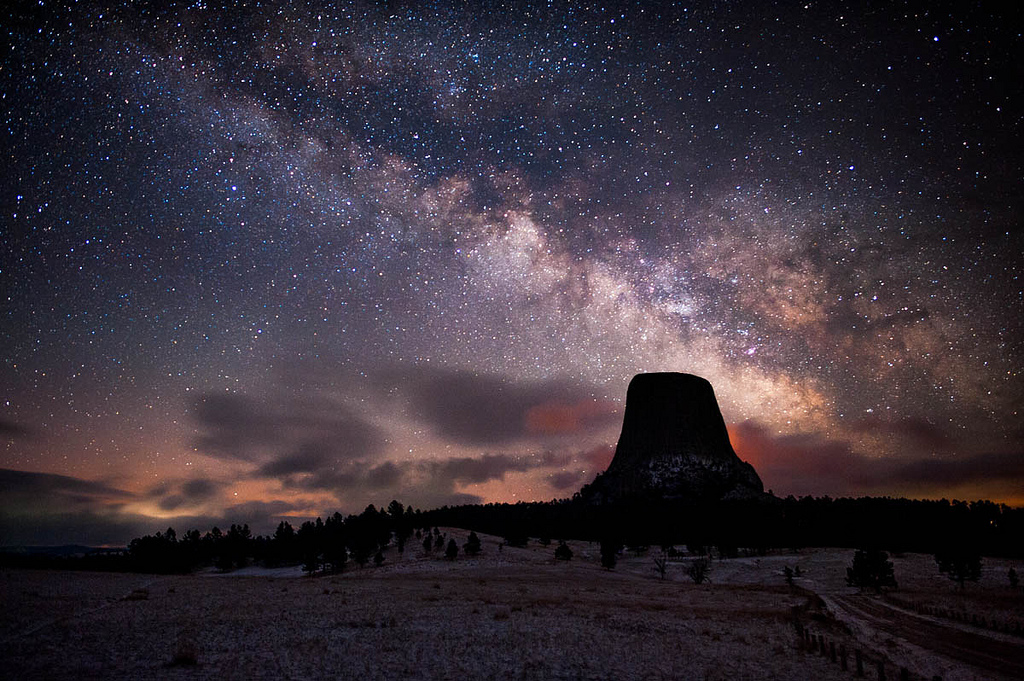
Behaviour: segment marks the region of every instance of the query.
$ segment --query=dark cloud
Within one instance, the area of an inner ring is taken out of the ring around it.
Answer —
[[[266,477],[283,477],[295,474],[315,472],[343,461],[362,460],[376,455],[383,449],[384,437],[380,430],[344,404],[326,399],[280,395],[272,399],[259,400],[244,395],[214,393],[200,398],[194,406],[194,416],[199,429],[196,446],[202,453],[217,457],[247,461],[259,464],[255,475]]]
[[[156,518],[124,511],[127,503],[139,500],[138,496],[103,483],[69,476],[4,469],[0,469],[0,546],[41,546],[79,543],[89,545],[126,545],[130,539],[174,526],[179,532],[194,528],[206,531],[214,526],[226,527],[233,523],[249,523],[254,532],[267,533],[282,519],[311,506],[310,502],[303,500],[292,502],[277,500],[243,503],[225,508],[223,513],[214,515],[178,515],[172,518]],[[156,504],[162,511],[172,511],[215,496],[221,488],[220,482],[197,478],[163,484],[147,493],[147,497],[157,496]]]
[[[135,499],[134,494],[103,483],[70,476],[6,469],[0,469],[0,545],[48,545],[68,543],[102,544],[126,541],[132,531],[145,526],[141,518],[124,514],[122,510],[127,503]]]
[[[212,393],[204,396],[194,402],[194,417],[201,430],[196,442],[197,448],[205,454],[248,460],[254,458],[262,447],[276,445],[280,435],[277,428],[279,419],[277,415],[266,409],[255,400],[244,395],[228,393]]]
[[[953,444],[953,440],[943,428],[920,418],[911,418],[894,420],[877,417],[868,417],[857,420],[852,424],[855,431],[868,434],[880,434],[892,437],[908,439],[912,446],[931,451],[948,450]]]
[[[220,483],[207,479],[198,478],[186,481],[181,486],[182,494],[190,500],[199,501],[207,499],[215,495],[222,485]]]
[[[552,474],[549,479],[549,484],[556,490],[560,491],[575,490],[579,489],[582,485],[586,474],[582,471],[575,471],[569,470]]]
[[[174,510],[185,504],[186,500],[184,496],[177,494],[174,494],[163,497],[158,501],[158,505],[161,510],[168,511]]]
[[[523,472],[537,467],[537,463],[526,457],[517,457],[505,455],[485,455],[478,457],[458,457],[436,462],[427,462],[419,465],[427,471],[432,478],[459,484],[477,484],[496,479],[502,480],[508,472]]]
[[[966,457],[920,460],[897,467],[892,476],[899,481],[924,485],[951,486],[983,482],[1004,484],[1024,490],[1024,451],[980,454]]]
[[[848,443],[826,439],[814,434],[774,436],[764,427],[754,422],[748,421],[729,428],[731,441],[739,457],[754,466],[766,487],[781,494],[808,495],[831,495],[836,496],[866,493],[887,476],[889,466],[885,461],[873,459],[854,453]]]
[[[308,473],[314,473],[330,465],[336,458],[331,448],[323,446],[323,443],[303,443],[295,453],[285,455],[271,460],[260,466],[255,475],[261,477],[286,477],[297,474]]]
[[[150,490],[148,496],[157,498],[157,503],[161,510],[171,511],[203,502],[215,497],[222,484],[208,479],[197,478],[183,481],[165,481]]]
[[[281,500],[271,501],[251,501],[225,507],[220,525],[225,526],[246,523],[252,528],[259,528],[253,531],[265,532],[277,524],[282,519],[286,519],[294,512],[303,510],[304,506]]]
[[[366,486],[372,489],[384,489],[394,487],[400,483],[403,473],[402,468],[393,462],[386,462],[369,470],[364,479]]]
[[[595,400],[592,391],[564,380],[534,381],[517,381],[509,377],[458,370],[421,369],[414,373],[400,377],[398,389],[408,397],[413,415],[429,423],[440,437],[468,445],[504,445],[530,437],[571,434],[581,430],[598,428],[614,420],[617,411],[613,404]]]
[[[29,513],[48,506],[70,513],[86,510],[118,509],[136,497],[131,493],[100,482],[62,475],[6,469],[0,469],[0,510],[11,513]]]
[[[869,457],[853,452],[851,444],[814,435],[773,436],[761,425],[748,421],[729,428],[736,453],[755,467],[766,487],[782,494],[834,496],[876,494],[884,488],[888,494],[932,494],[960,486],[981,483],[1024,486],[1024,452],[990,453],[959,457],[952,456],[921,458],[910,461]],[[930,427],[912,421],[881,424],[886,429],[898,428],[921,441],[947,442],[946,438],[936,439]],[[878,424],[872,424],[872,430],[878,430]]]
[[[579,458],[588,463],[596,471],[601,472],[607,469],[613,459],[615,451],[615,447],[611,445],[603,445],[594,448],[582,453]]]
[[[166,528],[164,521],[131,514],[89,512],[80,510],[74,513],[67,513],[54,510],[26,515],[15,515],[0,510],[0,546],[10,547],[19,546],[53,546],[75,544],[94,546],[126,546],[130,539],[161,529],[161,524]]]
[[[396,498],[421,507],[429,507],[446,504],[477,503],[480,499],[475,495],[458,492],[457,487],[504,479],[510,473],[520,473],[540,469],[566,466],[572,462],[572,455],[548,452],[531,456],[517,456],[505,454],[487,454],[428,461],[387,461],[374,465],[357,462],[348,462],[343,465],[306,472],[292,472],[279,477],[284,488],[312,492],[328,492],[336,498],[339,504],[350,510],[361,508],[367,503],[379,503],[383,497]]]
[[[32,430],[14,422],[4,419],[0,419],[0,437],[14,439],[28,437],[34,434]]]

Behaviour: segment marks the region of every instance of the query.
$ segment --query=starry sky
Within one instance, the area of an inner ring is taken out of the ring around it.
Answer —
[[[424,509],[447,503],[564,499],[608,465],[620,427],[626,385],[638,371],[687,371],[712,381],[737,451],[777,495],[896,495],[1024,502],[1024,306],[1022,24],[1019,12],[990,2],[398,3],[39,2],[5,5],[0,46],[0,442],[0,544],[115,543],[163,528],[249,522],[258,530],[336,510],[349,513],[396,498]]]

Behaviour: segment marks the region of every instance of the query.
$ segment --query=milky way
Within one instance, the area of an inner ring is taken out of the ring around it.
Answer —
[[[3,15],[0,320],[2,541],[116,540],[161,526],[248,519],[258,526],[399,499],[417,505],[567,497],[608,463],[629,378],[639,371],[688,371],[713,382],[736,447],[777,493],[985,497],[1024,504],[1022,209],[1022,36],[1019,16],[965,3],[890,3],[869,12],[857,4],[735,2],[677,6],[454,3],[216,6],[212,3],[105,6],[21,5]]]

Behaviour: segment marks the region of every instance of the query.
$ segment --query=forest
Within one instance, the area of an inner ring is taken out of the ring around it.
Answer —
[[[898,498],[789,497],[697,505],[671,500],[603,505],[587,504],[579,498],[531,503],[448,506],[423,512],[394,501],[381,510],[371,505],[358,515],[332,515],[302,522],[296,527],[282,519],[271,535],[255,535],[246,524],[231,524],[226,531],[215,526],[204,533],[194,527],[180,534],[173,528],[134,539],[122,550],[85,550],[68,555],[16,552],[0,553],[0,563],[9,566],[162,573],[186,573],[209,567],[227,572],[253,564],[265,566],[301,565],[308,574],[341,572],[351,565],[382,564],[392,551],[427,551],[452,558],[474,550],[446,538],[437,528],[452,527],[496,535],[515,547],[533,539],[547,545],[551,540],[572,539],[632,546],[687,546],[692,551],[715,547],[720,555],[811,547],[870,548],[894,552],[940,553],[954,551],[995,557],[1018,558],[1024,556],[1024,510],[984,501],[912,500]]]

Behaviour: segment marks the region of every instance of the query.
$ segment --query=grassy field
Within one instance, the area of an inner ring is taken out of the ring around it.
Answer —
[[[85,678],[304,678],[749,679],[850,679],[853,673],[804,647],[793,626],[792,606],[808,606],[808,592],[823,593],[827,607],[806,613],[855,641],[874,646],[895,666],[910,664],[916,678],[988,678],[992,675],[917,650],[902,651],[891,633],[871,642],[870,622],[829,622],[828,599],[850,592],[841,579],[852,552],[834,550],[714,561],[710,584],[694,585],[684,574],[685,561],[670,564],[665,581],[653,569],[653,556],[624,557],[613,572],[598,567],[596,545],[570,543],[577,555],[569,564],[553,560],[553,547],[499,548],[496,539],[484,536],[484,554],[451,562],[410,550],[400,559],[395,552],[381,568],[351,569],[338,576],[303,577],[296,569],[215,575],[165,576],[17,571],[0,571],[0,653],[6,678],[72,679]],[[897,576],[911,584],[914,596],[942,594],[965,601],[945,578],[931,580],[927,556],[897,558]],[[802,590],[788,588],[781,573],[785,565],[801,565]],[[998,584],[973,585],[981,604],[991,601]]]

